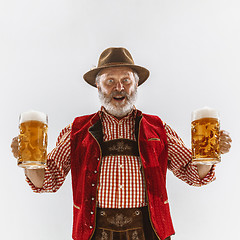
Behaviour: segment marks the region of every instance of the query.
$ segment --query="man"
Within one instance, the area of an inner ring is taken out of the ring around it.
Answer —
[[[73,197],[73,239],[77,240],[98,239],[104,240],[111,239],[151,240],[158,239],[169,239],[174,233],[170,214],[166,188],[166,169],[170,169],[176,176],[191,185],[198,186],[207,184],[215,179],[214,166],[208,166],[202,165],[196,166],[191,163],[191,151],[187,149],[182,141],[174,131],[158,117],[142,113],[134,107],[138,86],[147,80],[150,71],[142,67],[135,65],[129,52],[124,48],[107,48],[100,56],[97,68],[91,70],[84,75],[84,79],[91,85],[98,88],[99,96],[102,106],[101,110],[97,113],[85,116],[77,117],[72,124],[63,129],[58,138],[56,146],[48,156],[47,166],[46,170],[26,170],[27,181],[35,192],[56,192],[63,183],[70,169],[72,175]],[[223,154],[229,151],[231,139],[228,133],[221,131],[220,149]],[[17,157],[16,140],[12,141],[13,154]]]

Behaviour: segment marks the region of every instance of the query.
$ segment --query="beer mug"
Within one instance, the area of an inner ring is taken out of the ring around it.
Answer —
[[[20,114],[19,123],[20,134],[18,138],[19,144],[19,149],[18,166],[29,169],[34,169],[45,168],[46,164],[47,156],[47,140],[48,120],[48,116],[44,113],[36,111],[30,111]]]
[[[191,133],[192,153],[192,162],[195,164],[201,164],[210,165],[215,164],[221,161],[220,151],[219,147],[220,135],[219,131],[220,131],[219,115],[217,111],[208,107],[204,107],[204,108],[196,110],[192,112]]]

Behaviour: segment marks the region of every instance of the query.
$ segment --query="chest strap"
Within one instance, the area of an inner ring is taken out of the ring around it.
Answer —
[[[101,144],[103,158],[105,156],[115,156],[120,155],[135,156],[139,156],[138,146],[137,142],[132,140],[126,139],[116,139],[114,140],[106,141]]]

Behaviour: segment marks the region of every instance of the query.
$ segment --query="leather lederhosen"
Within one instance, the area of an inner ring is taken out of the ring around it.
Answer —
[[[92,239],[95,240],[159,240],[151,226],[148,213],[147,207],[140,208],[117,209],[107,208],[109,209],[103,208],[98,208],[97,213],[97,224],[96,228],[95,233]],[[168,238],[164,240],[170,240],[170,236]]]
[[[94,240],[159,240],[154,231],[150,223],[148,211],[147,207],[140,208],[123,208],[119,209],[113,208],[97,208],[97,219],[95,232],[92,238]],[[101,142],[102,156],[114,156],[118,155],[139,156],[139,151],[137,142],[132,140],[126,139],[116,139],[111,141]],[[170,240],[170,237],[169,237],[164,240]]]

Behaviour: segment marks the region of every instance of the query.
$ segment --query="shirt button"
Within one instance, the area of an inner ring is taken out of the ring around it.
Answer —
[[[97,158],[97,161],[101,160],[99,159],[101,158]]]
[[[95,170],[94,172],[96,175],[97,171],[97,170]]]
[[[92,216],[94,213],[93,211],[90,212]]]
[[[92,187],[96,186],[94,185],[96,184],[92,183]]]
[[[92,197],[91,200],[94,201],[95,199],[96,198]]]
[[[88,227],[91,229],[94,227],[92,226]]]

